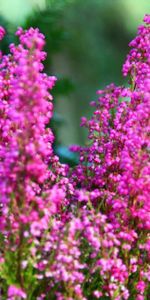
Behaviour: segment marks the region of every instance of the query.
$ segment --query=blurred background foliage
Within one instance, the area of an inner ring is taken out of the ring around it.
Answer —
[[[46,36],[46,44],[45,49],[47,53],[47,59],[45,63],[45,71],[49,74],[56,75],[58,79],[56,86],[53,91],[55,108],[54,116],[50,126],[52,126],[56,136],[55,145],[55,150],[60,157],[62,162],[66,162],[72,165],[77,163],[77,158],[68,150],[67,146],[71,144],[83,144],[86,139],[86,131],[80,128],[80,120],[81,116],[90,117],[92,112],[89,102],[96,99],[95,91],[112,82],[116,84],[126,84],[121,74],[121,67],[129,50],[128,45],[129,41],[136,35],[137,26],[141,23],[145,13],[150,13],[150,2],[147,0],[83,0],[0,0],[0,24],[7,28],[8,36],[3,40],[2,47],[3,52],[8,52],[8,43],[15,41],[13,33],[20,24],[23,28],[38,27],[42,33]]]

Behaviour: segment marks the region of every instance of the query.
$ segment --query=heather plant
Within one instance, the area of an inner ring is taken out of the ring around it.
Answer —
[[[147,299],[148,295],[150,263],[150,239],[150,206],[149,202],[150,186],[150,168],[149,153],[150,141],[149,137],[150,131],[150,51],[150,30],[149,26],[150,20],[150,16],[145,16],[146,26],[139,26],[138,35],[130,44],[131,50],[123,67],[123,72],[124,76],[129,75],[129,87],[117,87],[113,84],[107,86],[105,90],[98,90],[99,97],[98,102],[91,103],[96,109],[91,120],[87,120],[83,116],[81,125],[87,127],[89,131],[89,145],[85,148],[73,147],[74,151],[80,151],[80,163],[74,173],[74,181],[84,189],[89,191],[92,204],[96,210],[101,211],[106,215],[108,220],[113,227],[120,244],[118,248],[120,257],[126,265],[124,282],[130,293],[131,299]],[[113,277],[115,283],[114,292],[118,294],[115,299],[121,299],[117,291],[118,288],[116,283],[115,274],[110,274],[108,282]]]
[[[95,111],[90,121],[83,117],[81,123],[89,129],[89,143],[87,147],[72,146],[72,150],[78,152],[80,156],[80,164],[72,170],[66,165],[60,164],[58,157],[53,152],[54,135],[48,125],[53,113],[53,108],[51,91],[56,81],[54,76],[47,76],[43,70],[43,63],[46,54],[43,49],[45,43],[43,34],[36,29],[23,30],[19,28],[16,33],[19,38],[19,45],[10,44],[10,55],[1,55],[0,68],[0,244],[0,296],[2,300],[18,300],[22,299],[35,300],[52,299],[64,300],[109,299],[114,300],[129,299],[144,300],[149,299],[150,287],[150,208],[149,200],[150,188],[150,163],[149,159],[150,139],[150,29],[150,16],[146,15],[144,19],[146,24],[139,27],[137,37],[129,44],[132,48],[123,66],[123,74],[129,76],[129,87],[117,87],[113,84],[107,86],[105,90],[98,90],[99,100],[90,104],[95,107]],[[0,26],[0,40],[5,34],[5,30]]]

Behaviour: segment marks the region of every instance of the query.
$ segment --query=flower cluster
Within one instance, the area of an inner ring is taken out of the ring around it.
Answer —
[[[146,24],[139,27],[137,37],[130,44],[131,50],[123,67],[123,75],[129,75],[129,87],[117,87],[113,84],[107,86],[105,90],[98,90],[99,97],[98,102],[92,102],[91,105],[95,107],[94,115],[89,122],[86,118],[82,118],[81,126],[87,127],[89,131],[89,146],[80,148],[75,146],[71,150],[80,152],[80,163],[74,172],[73,181],[83,189],[88,190],[92,204],[94,208],[100,210],[106,215],[116,234],[117,239],[120,241],[120,256],[125,264],[128,275],[125,283],[126,287],[133,285],[141,286],[141,288],[137,288],[137,299],[145,299],[149,283],[149,276],[143,274],[149,274],[150,252],[149,242],[150,236],[150,204],[149,200],[150,190],[150,87],[150,29],[149,25],[150,21],[149,16],[144,17]],[[131,295],[136,298],[136,294]]]
[[[5,34],[5,30],[1,25],[0,27],[0,40],[2,40]]]
[[[43,35],[36,29],[31,28],[25,32],[21,27],[16,32],[19,39],[19,45],[10,44],[10,54],[1,56],[0,67],[0,243],[0,298],[11,300],[29,299],[44,300],[52,299],[63,300],[109,299],[114,300],[130,299],[143,300],[148,299],[150,292],[150,206],[149,200],[150,188],[150,53],[150,16],[146,15],[144,19],[146,24],[139,27],[137,37],[129,44],[132,48],[123,67],[123,76],[129,75],[129,87],[117,87],[113,84],[107,86],[105,90],[98,90],[99,100],[90,104],[95,108],[93,116],[89,121],[83,116],[81,125],[87,127],[89,131],[89,143],[87,147],[72,146],[72,150],[80,153],[80,164],[71,171],[67,165],[61,165],[58,158],[53,151],[53,144],[54,136],[48,124],[53,112],[52,96],[50,92],[55,83],[56,78],[47,76],[43,71],[43,61],[46,55],[43,49],[45,43]],[[0,40],[5,34],[4,29],[0,26]]]
[[[24,32],[20,27],[16,33],[19,37],[20,43],[17,47],[11,43],[10,48],[10,55],[2,57],[0,68],[1,85],[0,88],[0,161],[0,187],[1,191],[0,200],[1,206],[0,223],[1,235],[2,239],[0,247],[0,253],[2,260],[8,267],[10,274],[15,268],[14,279],[12,282],[12,287],[18,280],[25,296],[24,287],[26,283],[22,271],[22,266],[28,257],[30,258],[31,245],[36,242],[37,237],[42,238],[43,233],[49,228],[50,219],[55,213],[59,213],[66,202],[65,195],[67,188],[64,183],[68,183],[68,179],[64,177],[67,171],[67,167],[60,165],[57,157],[53,154],[52,143],[54,138],[51,130],[46,126],[52,116],[52,97],[49,92],[52,88],[56,79],[55,77],[49,77],[43,72],[43,66],[42,62],[45,57],[45,52],[43,52],[44,41],[44,37],[38,30],[32,28]],[[8,289],[8,296],[11,297],[13,289]],[[14,299],[19,295],[14,287]],[[59,184],[52,188],[57,181],[60,177]],[[11,251],[11,255],[7,254]]]

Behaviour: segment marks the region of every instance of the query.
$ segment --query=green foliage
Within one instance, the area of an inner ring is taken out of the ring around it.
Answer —
[[[60,10],[54,9],[48,7],[44,10],[40,10],[34,11],[32,15],[28,17],[24,25],[25,28],[34,27],[34,28],[38,27],[43,34],[45,35],[46,41],[45,51],[47,52],[47,59],[45,63],[45,66],[48,71],[51,66],[52,60],[52,54],[53,54],[61,50],[62,43],[66,37],[65,31],[62,24],[62,13]]]
[[[15,40],[14,34],[13,34],[15,29],[14,28],[1,14],[0,16],[0,25],[5,28],[5,29],[7,33],[4,38],[1,42],[1,46],[0,48],[3,53],[7,54],[9,51],[9,45],[14,42],[15,42],[16,38]]]
[[[53,94],[55,99],[55,96],[60,95],[68,95],[74,91],[74,85],[72,81],[68,78],[64,77],[63,78],[59,76],[59,73],[58,76],[56,74],[58,80],[57,81],[55,87],[53,89]]]

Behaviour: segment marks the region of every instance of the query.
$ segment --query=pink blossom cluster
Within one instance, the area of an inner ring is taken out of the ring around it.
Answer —
[[[124,282],[127,288],[132,284],[136,286],[137,292],[131,296],[137,299],[146,299],[146,290],[150,285],[149,281],[150,259],[150,200],[149,202],[150,189],[150,85],[150,17],[146,15],[144,19],[146,24],[139,27],[137,37],[130,44],[131,50],[123,66],[123,75],[129,75],[129,87],[117,87],[113,84],[107,86],[105,90],[98,90],[99,98],[97,102],[90,102],[95,108],[93,116],[89,121],[83,116],[81,126],[87,127],[89,132],[89,145],[86,147],[72,147],[72,150],[80,152],[80,163],[74,172],[73,181],[83,189],[89,192],[91,201],[94,208],[103,212],[114,229],[116,236],[120,243],[119,249],[120,257],[126,266],[127,278]],[[87,199],[81,195],[80,200],[87,204]]]
[[[2,40],[5,35],[5,30],[1,25],[0,27],[0,40]]]
[[[58,157],[53,152],[54,135],[47,125],[52,116],[53,111],[52,96],[50,92],[54,85],[56,80],[55,76],[47,76],[43,70],[43,61],[46,55],[43,49],[45,43],[43,35],[36,29],[31,28],[25,32],[21,27],[16,32],[19,39],[19,45],[10,44],[10,54],[1,56],[0,65],[0,299],[17,300],[23,299],[34,300],[46,300],[50,299],[63,300],[109,299],[114,300],[130,299],[143,300],[148,299],[150,292],[150,204],[149,200],[150,190],[150,55],[150,16],[146,15],[144,19],[146,24],[139,27],[138,36],[129,44],[132,48],[123,67],[123,74],[129,76],[129,87],[117,87],[113,84],[107,86],[105,90],[98,90],[99,100],[90,104],[96,108],[90,121],[83,117],[81,125],[87,127],[89,131],[89,142],[87,147],[72,146],[72,150],[80,153],[80,164],[72,170],[66,165],[60,164]],[[5,34],[4,29],[0,27],[0,40]]]

